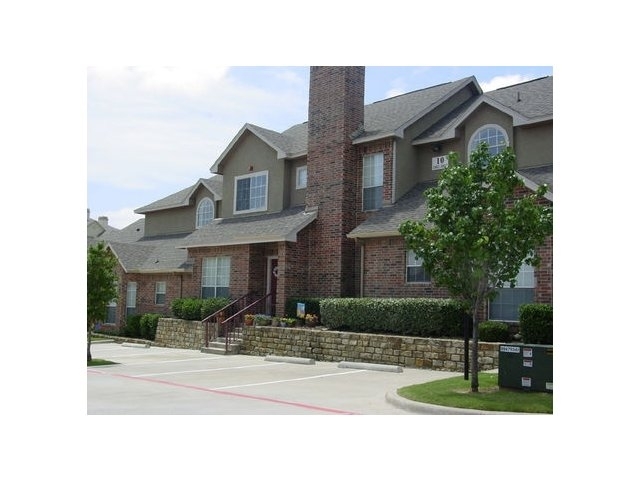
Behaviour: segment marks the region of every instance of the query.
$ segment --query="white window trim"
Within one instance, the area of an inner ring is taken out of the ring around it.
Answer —
[[[362,157],[362,211],[373,211],[377,209],[367,209],[364,203],[365,199],[364,190],[370,188],[377,188],[384,187],[384,152],[375,152],[377,153],[367,154]],[[381,158],[381,176],[379,185],[373,185],[365,186],[365,161],[370,158],[374,158],[378,156]]]
[[[484,124],[475,130],[471,136],[467,145],[468,158],[471,158],[471,153],[473,152],[472,148],[472,144],[474,140],[478,133],[485,129],[490,128],[494,128],[500,131],[503,135],[505,139],[505,148],[509,146],[509,136],[506,131],[503,127],[497,124]]]
[[[155,285],[155,291],[154,304],[157,305],[164,305],[166,302],[166,281],[157,281]],[[157,302],[159,293],[160,294],[165,296],[165,301],[161,303]],[[159,288],[161,286],[164,288]]]
[[[198,207],[196,209],[196,228],[200,228],[205,226],[212,222],[215,217],[215,203],[210,199],[211,198],[205,197],[198,203]],[[212,217],[210,222],[200,225],[199,222],[200,215],[198,214],[200,213],[200,209],[203,205],[206,202],[211,204]]]
[[[307,176],[306,172],[307,170],[307,166],[305,165],[296,168],[296,188],[297,190],[306,188],[307,186]],[[301,171],[304,170],[305,172],[305,182],[303,186],[300,182],[300,171]]]
[[[231,280],[231,256],[217,256],[215,257],[207,257],[203,259],[201,282],[201,297],[203,288],[212,288],[216,290],[216,297],[219,288],[229,288]],[[222,261],[228,262],[228,275],[222,277],[222,281],[219,285],[218,280],[220,280],[220,270]],[[212,263],[213,276],[205,277],[206,270],[205,265],[207,263]],[[205,283],[206,278],[212,279],[212,284]]]
[[[422,267],[424,270],[424,263],[422,259],[418,258],[412,250],[405,250],[405,284],[430,284],[431,280],[430,276],[425,270],[425,275],[429,279],[422,281],[408,281],[408,271],[409,267]],[[417,263],[409,263],[409,259],[412,257],[419,262]]]
[[[268,199],[269,191],[268,193],[269,181],[269,172],[267,170],[238,176],[234,177],[234,189],[233,212],[235,214],[240,214],[256,212],[265,211],[268,209]],[[258,208],[243,210],[236,210],[237,201],[238,181],[244,179],[254,177],[258,177],[261,176],[266,176],[265,189],[265,199],[264,206]]]

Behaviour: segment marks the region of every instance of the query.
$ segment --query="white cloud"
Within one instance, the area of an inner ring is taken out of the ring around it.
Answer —
[[[176,183],[186,187],[198,178],[210,176],[210,167],[244,123],[249,122],[276,128],[274,118],[282,113],[300,112],[300,121],[306,120],[306,97],[296,91],[307,86],[292,72],[280,72],[286,80],[280,81],[277,88],[263,89],[242,83],[230,76],[228,67],[207,68],[135,67],[112,68],[94,67],[88,69],[87,173],[88,181],[120,188],[143,190]],[[289,119],[283,129],[291,126]]]
[[[385,93],[385,99],[388,98],[394,97],[406,93],[406,90],[401,88],[395,87],[397,88],[392,88]]]
[[[513,75],[506,75],[493,77],[492,79],[487,82],[480,82],[480,85],[483,91],[486,92],[498,89],[504,87],[528,81],[533,79],[533,77],[517,74]]]

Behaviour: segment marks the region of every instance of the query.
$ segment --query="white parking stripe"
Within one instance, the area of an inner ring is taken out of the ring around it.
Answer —
[[[211,371],[218,371],[239,369],[248,368],[265,367],[273,365],[279,365],[278,363],[266,364],[259,364],[251,365],[232,367],[225,367],[210,369],[190,370],[184,371],[164,372],[148,374],[132,375],[130,376],[137,377],[148,377],[170,375],[191,373],[195,373]]]
[[[319,378],[335,376],[342,375],[365,372],[367,370],[352,370],[354,371],[343,372],[331,374],[326,374],[314,376],[305,377],[301,377],[292,379],[281,380],[266,382],[250,384],[245,384],[222,387],[216,387],[211,390],[223,390],[237,388],[258,386],[267,385],[290,382],[307,380]]]

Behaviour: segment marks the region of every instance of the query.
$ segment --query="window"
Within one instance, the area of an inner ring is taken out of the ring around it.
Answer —
[[[268,177],[268,172],[259,172],[253,174],[245,175],[236,177],[234,209],[234,213],[245,213],[257,211],[263,211],[267,209]]]
[[[370,155],[366,155],[363,160],[363,211],[374,210],[382,208],[383,180],[383,153],[377,153]]]
[[[201,296],[202,298],[221,297],[229,297],[230,271],[230,257],[212,257],[203,259]]]
[[[117,320],[117,297],[109,301],[107,308],[107,318],[105,323],[111,324],[115,324]],[[118,292],[119,286],[118,282],[116,279],[114,282],[115,291]]]
[[[519,309],[520,305],[534,302],[535,281],[534,268],[524,262],[516,278],[516,286],[513,288],[507,287],[498,290],[498,295],[489,303],[489,318],[493,320],[517,321],[519,317]]]
[[[213,219],[214,215],[214,206],[213,201],[209,198],[205,198],[200,201],[197,209],[196,220],[196,228],[199,228],[211,223]]]
[[[301,167],[297,167],[296,172],[296,189],[300,189],[308,187],[307,186],[307,166],[303,166]]]
[[[414,251],[408,250],[406,253],[406,279],[407,283],[424,283],[430,281],[430,277],[427,273],[423,265],[422,259],[417,256]]]
[[[486,125],[477,130],[472,136],[469,145],[469,155],[483,142],[487,143],[490,155],[495,155],[501,152],[508,144],[508,137],[505,130],[500,126],[491,124],[493,125]]]
[[[162,305],[165,303],[166,293],[166,282],[164,281],[159,281],[161,282],[156,282],[155,291],[155,304],[158,305]]]
[[[127,282],[126,305],[126,316],[128,317],[136,314],[136,306],[137,286],[137,282]]]

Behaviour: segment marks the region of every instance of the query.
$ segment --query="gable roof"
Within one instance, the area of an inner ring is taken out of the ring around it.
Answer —
[[[464,88],[471,87],[480,94],[481,90],[475,77],[467,77],[457,81],[441,84],[365,105],[364,110],[364,125],[362,131],[357,132],[353,143],[357,144],[391,136],[397,136],[402,137],[406,128],[454,94]],[[249,131],[275,150],[277,159],[302,157],[307,154],[308,142],[308,123],[304,122],[293,126],[281,133],[270,130],[248,123],[244,125],[221,154],[210,169],[211,173],[217,173],[219,165],[226,158],[243,135]]]
[[[188,206],[192,197],[200,186],[204,187],[212,193],[214,200],[222,200],[222,177],[215,175],[207,179],[201,178],[193,185],[147,205],[134,210],[134,213],[141,214],[167,209],[179,207]]]
[[[515,127],[552,120],[553,116],[553,77],[548,76],[488,92],[479,97],[470,99],[441,119],[414,140],[413,145],[436,142],[455,138],[455,129],[459,126],[482,104],[486,104],[511,116]]]
[[[238,218],[221,218],[215,219],[209,224],[188,235],[179,243],[178,248],[250,244],[283,241],[297,241],[297,234],[308,225],[317,218],[317,210],[306,210],[302,206],[284,210],[279,213],[258,215]]]

